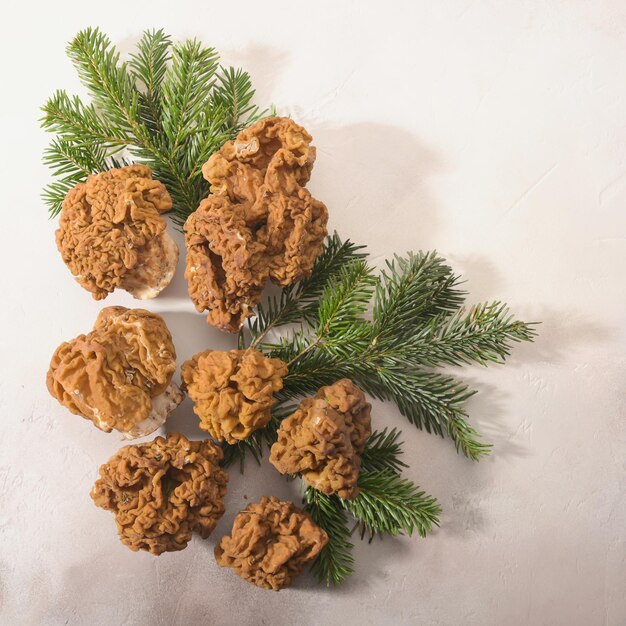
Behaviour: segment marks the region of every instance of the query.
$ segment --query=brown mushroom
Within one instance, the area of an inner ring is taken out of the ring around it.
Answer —
[[[308,514],[298,509],[290,502],[283,502],[274,497],[264,497],[257,503],[251,504],[236,516],[230,536],[223,537],[214,552],[219,566],[232,568],[238,576],[259,587],[277,591],[291,584],[294,578],[301,573],[306,565],[314,560],[328,542],[328,535],[317,526]]]
[[[120,540],[133,551],[146,550],[157,556],[166,551],[177,551],[185,548],[195,532],[207,539],[224,512],[223,498],[227,490],[228,475],[218,464],[223,455],[220,447],[209,441],[190,441],[181,434],[171,433],[164,437],[158,437],[150,443],[124,446],[99,470],[100,477],[94,485],[91,496],[97,506],[114,512]]]
[[[325,205],[314,198],[304,186],[308,181],[315,158],[315,149],[310,145],[311,137],[306,130],[288,118],[272,117],[260,121],[241,132],[235,140],[228,142],[205,163],[202,173],[211,184],[211,193],[185,223],[187,253],[186,276],[191,297],[198,311],[208,311],[208,322],[221,329],[236,333],[260,299],[263,288],[268,278],[279,285],[286,286],[309,275],[317,258],[322,251],[328,215]]]
[[[141,437],[151,433],[164,423],[168,415],[184,398],[178,386],[171,380],[176,367],[176,354],[170,333],[163,319],[158,315],[142,309],[128,309],[124,307],[107,307],[101,311],[91,332],[61,344],[54,353],[47,376],[47,386],[51,394],[73,413],[90,420],[104,432],[119,431],[127,438]]]
[[[371,433],[371,405],[367,402],[361,389],[348,379],[342,379],[334,384],[320,389],[314,398],[306,398],[291,416],[282,421],[278,431],[278,438],[271,448],[270,461],[279,472],[291,474],[300,473],[306,483],[328,495],[335,494],[344,499],[353,499],[359,494],[358,481],[360,466],[360,456]]]
[[[106,298],[108,294],[118,288],[124,289],[140,300],[155,297],[169,284],[174,274],[179,255],[178,247],[167,231],[165,221],[160,214],[173,208],[170,196],[163,184],[153,179],[150,168],[143,165],[133,165],[92,175],[69,191],[63,203],[56,239],[57,245],[64,261],[78,282],[98,300]]]
[[[286,365],[280,360],[268,358],[256,350],[248,349],[225,352],[210,350],[197,354],[183,364],[182,371],[183,386],[194,403],[194,411],[200,419],[200,428],[209,432],[213,438],[234,444],[249,437],[252,432],[267,425],[271,418],[271,408],[275,403],[274,394],[283,387],[282,379],[287,373]]]

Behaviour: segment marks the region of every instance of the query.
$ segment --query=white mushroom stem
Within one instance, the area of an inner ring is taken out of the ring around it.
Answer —
[[[177,244],[167,231],[163,231],[160,235],[150,242],[141,250],[139,262],[133,270],[124,276],[122,287],[136,298],[142,300],[154,298],[169,285],[174,275],[179,257],[179,250]]]
[[[124,439],[134,439],[146,436],[152,433],[164,424],[169,414],[182,402],[184,395],[179,386],[171,382],[163,393],[153,398],[151,411],[148,417],[123,433]]]

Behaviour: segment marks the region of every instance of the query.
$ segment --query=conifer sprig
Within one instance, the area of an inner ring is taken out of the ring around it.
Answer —
[[[423,538],[438,522],[441,509],[435,498],[427,495],[412,483],[392,470],[386,469],[372,472],[361,471],[358,482],[360,490],[359,495],[353,500],[341,500],[342,505],[360,522],[362,536],[366,534],[371,538],[377,534],[388,534],[394,537],[404,532],[411,536],[415,531]]]
[[[416,532],[423,537],[439,523],[440,508],[435,498],[427,495],[414,484],[400,476],[399,468],[406,465],[399,458],[402,452],[398,439],[399,434],[397,430],[374,432],[368,441],[363,455],[359,483],[360,493],[354,500],[344,500],[334,495],[329,497],[310,486],[306,488],[303,500],[305,509],[319,526],[325,530],[330,539],[313,564],[312,569],[319,581],[329,585],[338,585],[353,572],[353,545],[351,538],[354,529],[359,529],[361,539],[367,536],[371,540],[376,535],[388,534],[394,536],[405,533],[410,535]]]
[[[354,572],[353,544],[347,515],[337,496],[328,496],[311,487],[307,487],[304,496],[305,509],[311,516],[315,523],[327,533],[329,539],[328,543],[320,553],[311,568],[318,581],[328,585],[339,585]]]
[[[216,49],[204,47],[196,39],[176,44],[161,30],[146,31],[128,61],[124,61],[107,36],[98,29],[89,28],[78,33],[68,46],[67,52],[92,100],[87,104],[76,96],[71,97],[63,90],[57,91],[43,107],[42,127],[57,135],[44,154],[44,161],[52,170],[54,181],[45,187],[42,196],[52,216],[58,215],[66,192],[90,174],[133,161],[145,163],[151,167],[156,178],[166,185],[174,202],[173,219],[180,226],[210,190],[202,177],[201,165],[217,150],[244,127],[267,114],[251,103],[254,94],[249,75],[241,69],[221,67]]]
[[[385,470],[391,470],[398,473],[408,466],[400,457],[402,453],[401,443],[398,441],[402,432],[395,428],[388,430],[387,427],[380,431],[374,431],[368,439],[366,448],[361,456],[361,466],[365,472],[379,472]]]
[[[260,348],[264,346],[263,342],[269,333],[283,326],[300,322],[312,323],[316,319],[321,295],[329,280],[338,276],[344,267],[353,261],[365,258],[364,247],[354,244],[348,240],[343,242],[335,232],[326,241],[323,252],[316,261],[315,270],[310,277],[282,289],[279,297],[273,296],[268,298],[266,302],[258,305],[255,317],[249,321],[249,339],[245,337],[245,330],[240,333],[240,343],[249,343],[250,347]]]
[[[503,363],[514,343],[534,339],[534,325],[515,320],[500,301],[467,307],[458,277],[435,252],[395,256],[378,276],[368,264],[364,249],[335,235],[331,236],[309,279],[288,288],[266,302],[239,338],[240,348],[251,346],[290,364],[270,427],[254,434],[255,458],[264,444],[270,446],[275,441],[280,420],[289,413],[284,407],[343,377],[349,377],[375,398],[393,401],[409,421],[421,429],[451,438],[457,449],[476,461],[491,449],[468,422],[464,403],[475,393],[466,384],[434,369],[443,365]],[[308,486],[304,496],[305,508],[329,536],[329,542],[312,566],[318,579],[328,585],[341,583],[353,570],[350,517],[363,538],[381,534],[427,534],[438,523],[440,508],[437,501],[400,475],[404,464],[398,430],[383,429],[372,434],[361,457],[360,492],[354,501],[326,495]],[[245,454],[247,447],[239,445],[226,452],[231,462]]]
[[[534,325],[515,320],[501,302],[486,303],[464,308],[465,293],[459,289],[460,280],[436,253],[410,253],[403,257],[395,256],[377,277],[367,262],[363,248],[340,240],[336,234],[331,237],[310,278],[285,290],[260,308],[258,316],[250,321],[248,331],[240,335],[240,346],[250,345],[289,363],[289,370],[278,398],[280,403],[315,393],[320,386],[331,384],[341,377],[349,377],[375,398],[393,401],[412,424],[428,432],[450,437],[458,450],[475,461],[491,449],[468,422],[465,403],[476,392],[467,385],[433,368],[448,365],[503,363],[514,342],[531,341],[535,334]],[[268,341],[269,332],[279,334],[273,342]],[[280,327],[287,325],[287,331],[279,332]]]

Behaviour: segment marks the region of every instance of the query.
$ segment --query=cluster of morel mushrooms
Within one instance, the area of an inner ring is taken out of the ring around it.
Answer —
[[[47,374],[47,388],[58,401],[105,432],[117,431],[130,440],[153,433],[188,394],[203,428],[212,438],[194,442],[175,432],[146,443],[124,446],[101,469],[91,494],[96,506],[113,511],[121,541],[132,550],[145,550],[154,554],[185,549],[194,531],[207,538],[223,514],[228,475],[220,466],[223,455],[219,442],[237,443],[269,422],[275,394],[282,388],[288,365],[252,349],[200,352],[182,365],[182,389],[171,380],[176,369],[176,353],[169,330],[161,316],[143,309],[108,307],[101,311],[92,330],[58,346]],[[224,331],[237,332],[252,313],[268,280],[283,287],[308,276],[323,247],[328,216],[326,207],[306,189],[316,155],[308,132],[289,119],[274,117],[258,122],[224,145],[202,168],[212,191],[185,223],[186,275],[190,295],[198,311],[208,311],[208,323]],[[93,175],[66,194],[56,238],[58,249],[76,280],[98,300],[120,287],[141,300],[155,297],[170,283],[180,254],[161,214],[173,208],[168,192],[145,165],[133,165]],[[271,448],[270,462],[283,474],[299,473],[306,482],[322,492],[350,500],[358,494],[359,457],[371,432],[369,406],[362,391],[346,378],[319,390],[315,397],[304,399],[297,410],[280,424],[277,441]],[[215,549],[216,561],[257,586],[277,590],[287,585],[322,551],[329,538],[304,511],[274,497],[264,497],[237,514],[230,536],[223,537]]]

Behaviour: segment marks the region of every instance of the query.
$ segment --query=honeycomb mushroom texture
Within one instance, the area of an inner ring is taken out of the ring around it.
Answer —
[[[158,315],[142,309],[129,309],[122,307],[107,307],[101,311],[91,332],[61,344],[54,353],[47,376],[47,386],[51,394],[72,412],[92,421],[100,429],[108,433],[114,429],[121,432],[128,438],[140,437],[151,433],[164,423],[167,416],[183,399],[183,394],[171,380],[176,367],[176,354],[170,333],[163,319]]]
[[[164,184],[152,179],[151,169],[143,165],[133,165],[92,175],[69,191],[63,203],[56,239],[57,245],[64,261],[78,282],[98,300],[103,299],[118,287],[124,289],[139,299],[153,298],[168,285],[174,274],[179,254],[178,247],[166,230],[166,222],[160,214],[173,208],[170,196]]]
[[[152,442],[124,447],[98,470],[100,475],[92,490],[91,496],[97,506],[114,512],[120,540],[133,551],[145,550],[155,555],[185,549],[194,531],[207,538],[224,512],[223,498],[227,489],[228,475],[218,464],[222,457],[221,448],[209,441],[190,441],[179,433],[169,433],[166,438],[158,437]]]
[[[200,419],[200,428],[210,433],[213,438],[233,444],[249,437],[252,432],[267,425],[271,418],[271,408],[275,403],[274,394],[283,387],[282,379],[287,373],[287,367],[281,360],[268,358],[256,350],[248,349],[225,352],[208,350],[197,354],[183,364],[182,371],[183,386],[194,403],[194,410]]]
[[[357,483],[360,469],[360,456],[371,433],[371,405],[367,402],[361,389],[348,379],[342,379],[334,384],[320,389],[315,397],[303,400],[295,413],[282,421],[278,431],[278,439],[271,449],[270,462],[283,474],[300,473],[306,483],[328,495],[335,494],[344,499],[354,499],[359,492]]]
[[[260,502],[251,504],[236,516],[230,536],[223,537],[214,552],[219,566],[232,568],[238,576],[259,587],[277,591],[289,585],[308,563],[314,560],[328,542],[328,537],[324,531],[315,524],[309,515],[295,507],[291,502],[283,502],[274,497],[262,497]]]
[[[306,188],[315,158],[315,148],[310,145],[311,137],[306,130],[288,118],[271,117],[260,121],[241,132],[235,140],[228,142],[205,163],[202,174],[211,184],[211,193],[187,221],[185,226],[187,255],[185,276],[188,282],[189,293],[198,311],[208,311],[208,323],[226,331],[237,332],[260,299],[263,288],[268,279],[281,286],[286,286],[309,275],[316,259],[322,251],[328,215],[325,205],[312,197]]]

